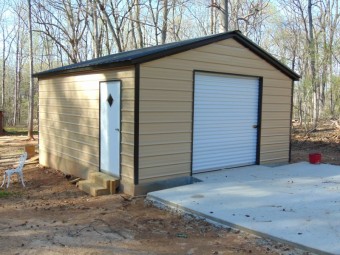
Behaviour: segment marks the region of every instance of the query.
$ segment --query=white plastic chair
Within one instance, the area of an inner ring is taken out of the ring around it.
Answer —
[[[22,173],[23,167],[27,158],[27,152],[25,152],[20,156],[19,163],[19,164],[17,168],[13,169],[6,170],[4,174],[4,179],[2,184],[0,187],[3,187],[6,181],[6,176],[7,178],[7,184],[6,188],[8,188],[9,187],[11,175],[16,174],[17,174],[24,188],[25,186],[23,176],[23,171]]]

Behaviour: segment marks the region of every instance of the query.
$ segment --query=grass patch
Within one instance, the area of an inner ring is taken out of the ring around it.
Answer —
[[[6,191],[1,191],[0,189],[0,198],[2,198],[7,197],[11,195],[11,193]]]
[[[5,190],[0,190],[0,200],[1,198],[16,197],[21,197],[23,194],[23,192],[19,191],[14,191],[10,192]]]
[[[6,135],[12,136],[11,135],[15,136],[20,135],[27,135],[28,133],[27,127],[25,126],[16,126],[12,127],[6,127],[4,128]],[[38,131],[36,130],[34,130],[33,133],[34,135],[38,135]]]

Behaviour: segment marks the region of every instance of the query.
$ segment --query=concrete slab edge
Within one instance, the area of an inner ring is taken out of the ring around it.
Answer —
[[[332,253],[330,253],[313,248],[306,246],[290,241],[280,238],[261,232],[250,229],[215,217],[211,215],[204,214],[191,209],[168,201],[152,195],[148,194],[145,199],[145,203],[152,205],[160,209],[184,216],[195,218],[199,220],[203,220],[212,224],[219,227],[237,229],[268,239],[278,242],[290,245],[298,249],[303,250],[300,252],[307,251],[313,254],[324,255],[335,255]]]

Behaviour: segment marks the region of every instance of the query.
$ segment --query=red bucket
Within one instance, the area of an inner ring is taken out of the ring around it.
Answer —
[[[309,154],[309,162],[312,164],[320,164],[321,162],[321,154],[319,153],[313,153]]]

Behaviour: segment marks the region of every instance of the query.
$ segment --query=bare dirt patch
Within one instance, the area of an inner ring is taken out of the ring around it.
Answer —
[[[225,228],[219,228],[203,221],[172,214],[144,204],[144,198],[132,198],[121,194],[98,197],[91,197],[79,190],[65,178],[64,174],[56,170],[39,168],[37,164],[25,165],[24,172],[27,187],[23,189],[15,176],[8,190],[0,189],[0,254],[167,254],[290,254],[309,254],[286,245],[255,236],[241,231]],[[25,137],[0,137],[0,175],[11,164],[22,151],[25,144],[34,142],[25,141]]]
[[[295,127],[292,135],[292,162],[308,161],[310,153],[322,153],[322,163],[327,163],[331,164],[340,165],[340,130],[331,125],[324,124],[315,131],[306,134],[306,132],[300,128]]]

